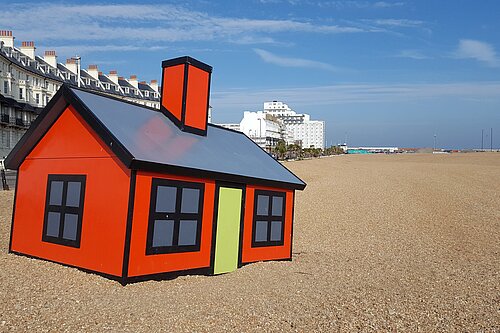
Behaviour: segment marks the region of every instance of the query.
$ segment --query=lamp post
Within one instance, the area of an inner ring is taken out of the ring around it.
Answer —
[[[481,152],[483,149],[484,135],[484,129],[482,129],[481,144]]]
[[[77,86],[80,87],[80,71],[81,61],[81,57],[77,55],[71,59],[74,59],[76,61],[77,65]]]
[[[493,130],[494,129],[490,128],[490,151],[493,151]]]
[[[262,119],[260,118],[258,118],[259,122],[259,142],[262,142]],[[264,141],[264,145],[265,147],[265,143]]]

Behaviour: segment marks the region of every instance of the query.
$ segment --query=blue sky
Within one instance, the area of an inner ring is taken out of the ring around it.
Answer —
[[[82,55],[82,65],[97,64],[104,73],[116,68],[121,76],[137,74],[140,80],[161,79],[161,60],[188,54],[213,66],[211,100],[215,122],[240,122],[244,110],[260,110],[265,100],[282,100],[298,112],[311,114],[312,118],[326,120],[327,144],[341,142],[347,135],[348,145],[379,145],[409,147],[431,147],[436,133],[438,146],[448,148],[473,148],[481,145],[481,130],[485,129],[485,145],[489,147],[489,128],[494,127],[494,147],[500,147],[500,26],[500,2],[492,0],[474,1],[454,0],[430,1],[357,1],[273,0],[217,1],[193,0],[170,2],[119,1],[104,5],[100,2],[30,2],[4,3],[0,12],[0,28],[13,30],[18,45],[25,40],[34,40],[39,54],[46,50],[56,49],[60,62],[76,54]]]

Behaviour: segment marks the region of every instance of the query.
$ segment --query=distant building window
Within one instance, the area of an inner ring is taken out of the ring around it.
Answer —
[[[8,94],[8,81],[4,81],[4,93],[7,94]]]
[[[19,88],[19,99],[23,99],[23,88]]]
[[[127,86],[125,89],[126,94],[127,93],[129,93],[129,89]]]
[[[38,93],[36,93],[35,97],[36,95],[36,104],[38,105],[40,102],[40,94]]]
[[[79,248],[81,235],[84,198],[85,193],[86,175],[49,175],[48,179],[45,210],[44,223],[42,239],[43,241]]]
[[[199,251],[200,247],[201,230],[203,203],[204,185],[200,183],[184,182],[160,179],[153,179],[152,184],[146,254],[150,255],[155,254],[181,252]]]
[[[283,245],[284,239],[285,203],[286,197],[284,192],[280,192],[257,190],[255,191],[252,238],[252,247],[273,246]]]

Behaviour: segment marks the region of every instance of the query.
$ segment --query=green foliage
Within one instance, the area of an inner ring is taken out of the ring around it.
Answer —
[[[318,148],[303,148],[298,144],[292,144],[286,145],[285,140],[279,140],[275,148],[274,147],[272,152],[276,155],[277,159],[281,160],[286,159],[298,159],[318,157],[323,156],[344,154],[343,149],[337,146],[332,146],[323,150],[324,149]]]

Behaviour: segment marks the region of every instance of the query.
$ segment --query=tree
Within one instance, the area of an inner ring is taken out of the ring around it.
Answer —
[[[274,147],[274,152],[277,156],[278,159],[284,159],[287,152],[287,148],[286,143],[284,140],[280,139],[280,141],[279,139],[275,148]]]

